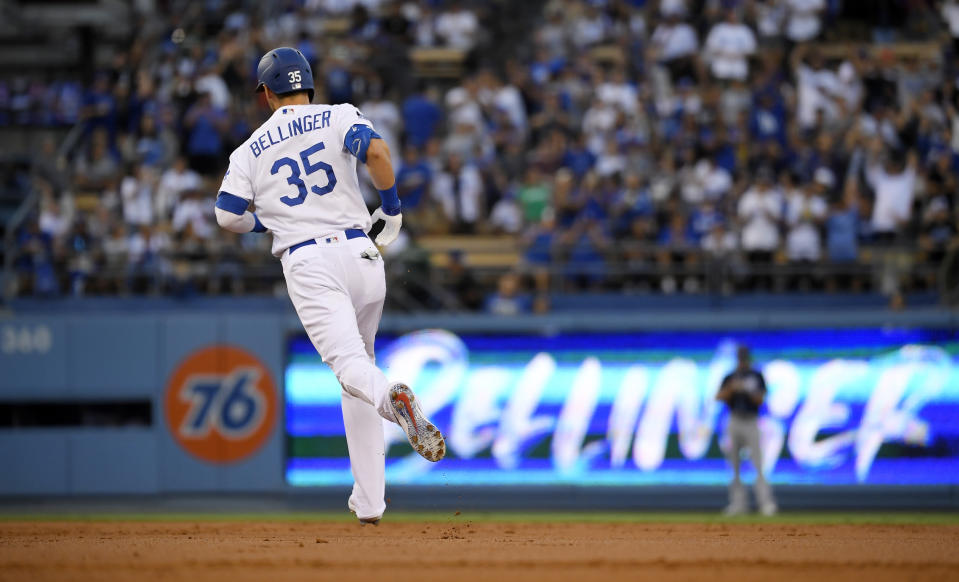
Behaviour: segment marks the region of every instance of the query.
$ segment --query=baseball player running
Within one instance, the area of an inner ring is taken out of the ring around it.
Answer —
[[[391,384],[374,362],[374,340],[386,296],[383,259],[366,234],[375,220],[384,220],[384,227],[374,242],[385,247],[397,238],[402,221],[389,148],[354,105],[313,105],[314,81],[309,63],[297,49],[276,48],[262,57],[257,68],[258,84],[274,114],[233,152],[214,207],[219,226],[234,232],[272,232],[272,253],[280,258],[290,298],[309,337],[342,386],[342,410],[354,484],[348,505],[362,523],[377,523],[385,509],[385,455],[382,417],[402,427],[415,451],[433,463],[445,457],[444,437],[424,416],[411,389],[402,383]],[[370,217],[360,192],[355,161],[365,162],[383,203]]]

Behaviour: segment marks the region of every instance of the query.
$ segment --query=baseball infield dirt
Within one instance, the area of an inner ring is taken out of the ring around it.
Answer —
[[[503,523],[474,523],[464,516],[448,522],[383,523],[377,527],[349,523],[297,522],[0,522],[0,581],[55,581],[183,580],[192,582],[402,580],[459,582],[531,580],[612,582],[622,580],[738,582],[759,581],[849,581],[959,580],[959,525],[803,525],[740,523],[695,524]]]

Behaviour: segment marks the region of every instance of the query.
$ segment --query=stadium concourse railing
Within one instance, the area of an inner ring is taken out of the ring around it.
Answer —
[[[570,260],[567,250],[556,250],[550,263],[527,263],[512,237],[496,243],[502,250],[490,250],[488,242],[468,242],[468,238],[459,237],[431,249],[427,240],[391,257],[388,266],[390,308],[408,312],[435,309],[457,310],[466,308],[458,272],[451,268],[453,245],[474,250],[456,254],[482,297],[496,291],[500,276],[512,272],[522,279],[518,293],[532,295],[590,292],[615,292],[675,295],[730,295],[755,292],[778,294],[804,292],[851,294],[879,293],[890,296],[912,292],[938,293],[943,303],[954,304],[959,298],[959,253],[953,248],[942,262],[922,261],[914,248],[906,244],[865,250],[856,263],[791,263],[783,260],[762,264],[750,263],[740,252],[717,258],[697,249],[669,250],[654,244],[629,244],[630,249],[644,254],[644,260],[629,260],[617,247],[591,260]],[[154,257],[149,263],[128,264],[124,256],[115,257],[85,275],[84,296],[194,296],[283,295],[282,268],[261,249],[228,254],[182,249]],[[17,294],[13,264],[16,254],[14,232],[37,204],[37,193],[30,193],[7,225],[5,262],[6,298],[8,302]],[[68,282],[64,281],[61,296],[70,295]],[[656,258],[666,253],[669,259]]]
[[[40,197],[39,192],[34,185],[34,164],[31,163],[29,180],[30,188],[25,194],[20,203],[11,214],[4,224],[3,253],[3,270],[0,276],[0,296],[5,302],[9,302],[17,293],[18,288],[15,270],[15,261],[19,254],[16,232],[37,205]]]
[[[39,206],[40,194],[35,182],[37,178],[37,159],[32,159],[30,164],[29,181],[29,189],[24,195],[22,201],[6,221],[4,225],[3,254],[2,272],[0,276],[0,298],[5,303],[9,303],[18,293],[18,279],[15,269],[15,262],[19,254],[19,250],[17,246],[17,232],[27,219]],[[56,165],[64,166],[72,153],[79,143],[86,129],[84,122],[79,122],[70,129],[59,144],[56,153]]]

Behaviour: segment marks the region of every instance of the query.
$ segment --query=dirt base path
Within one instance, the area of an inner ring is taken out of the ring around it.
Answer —
[[[377,527],[349,523],[297,522],[0,522],[0,581],[59,581],[182,580],[192,582],[223,581],[227,582],[390,580],[472,582],[625,580],[734,582],[771,581],[781,582],[959,580],[959,526],[905,525],[668,524],[528,523],[471,523],[467,520],[455,523],[383,523]]]

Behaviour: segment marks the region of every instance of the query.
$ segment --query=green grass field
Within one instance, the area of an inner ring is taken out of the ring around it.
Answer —
[[[507,523],[514,522],[537,523],[677,523],[706,524],[751,523],[825,525],[878,524],[959,525],[959,512],[785,512],[771,518],[755,515],[725,517],[715,513],[693,512],[465,512],[411,512],[396,511],[387,513],[384,522],[410,523],[416,522],[457,523],[474,522]],[[124,512],[92,513],[21,513],[13,512],[0,513],[0,521],[56,521],[111,522],[125,521],[148,522],[155,521],[222,522],[351,522],[355,520],[350,513],[338,512],[194,513],[183,512],[169,513],[128,513]]]

